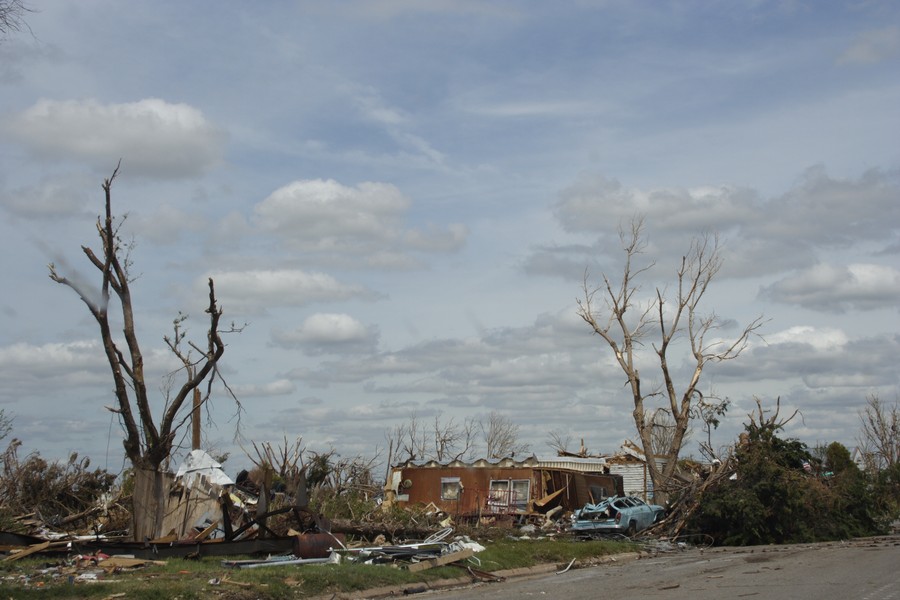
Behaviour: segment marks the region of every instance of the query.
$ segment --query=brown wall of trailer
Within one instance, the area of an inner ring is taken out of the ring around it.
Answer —
[[[592,474],[560,469],[529,467],[417,466],[395,467],[395,479],[398,483],[397,500],[401,505],[432,504],[440,510],[452,516],[472,516],[502,513],[538,512],[543,513],[559,505],[565,510],[575,510],[590,502],[598,502],[604,497],[623,494],[622,476],[605,474]],[[522,488],[520,483],[511,486],[508,495],[491,488],[491,481],[522,482],[528,480],[528,497],[523,499],[519,493]],[[442,498],[442,487],[457,477],[461,486],[457,498]],[[561,493],[547,499],[556,492]]]

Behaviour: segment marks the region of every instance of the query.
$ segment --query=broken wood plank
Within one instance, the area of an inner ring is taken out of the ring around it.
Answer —
[[[469,547],[459,551],[450,553],[431,559],[424,560],[417,563],[410,564],[408,568],[409,572],[418,572],[464,560],[474,555],[475,551]]]
[[[219,525],[219,521],[217,520],[210,525],[196,536],[193,540],[196,541],[201,541],[205,540],[217,529]]]
[[[173,528],[167,535],[153,539],[149,540],[149,544],[163,544],[175,542],[179,539]]]
[[[561,495],[567,488],[560,488],[560,489],[541,498],[534,501],[534,505],[539,508],[543,507],[550,502]]]
[[[4,558],[4,562],[17,560],[42,551],[50,547],[51,543],[49,540],[41,543],[32,545],[21,551]]]
[[[167,565],[166,561],[143,559],[139,559],[127,557],[113,556],[103,560],[99,564],[99,566],[105,569],[126,568],[132,568],[150,565]]]

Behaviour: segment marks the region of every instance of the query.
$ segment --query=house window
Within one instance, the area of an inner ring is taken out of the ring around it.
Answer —
[[[518,510],[523,511],[527,509],[527,504],[529,499],[530,485],[530,481],[526,479],[524,480],[511,480],[512,493],[510,499],[510,504]]]
[[[462,485],[459,477],[443,477],[441,480],[441,500],[458,500],[462,489]]]
[[[488,498],[488,507],[491,512],[497,512],[522,511],[526,510],[529,498],[530,486],[530,481],[526,479],[520,480],[491,480]]]
[[[498,513],[506,512],[509,504],[509,480],[492,480],[490,483],[489,492],[487,501],[488,505],[488,511]]]
[[[592,499],[592,503],[596,504],[599,503],[609,495],[605,486],[591,485],[589,487],[590,494]]]

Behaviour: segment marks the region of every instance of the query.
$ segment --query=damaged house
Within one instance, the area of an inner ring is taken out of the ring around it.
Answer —
[[[454,518],[467,519],[489,516],[511,516],[544,515],[550,512],[571,511],[607,497],[624,493],[623,476],[610,473],[605,459],[574,457],[540,458],[534,456],[521,460],[507,458],[492,462],[484,459],[468,462],[457,460],[446,463],[409,461],[393,467],[385,487],[386,500],[401,506],[418,504],[431,505]]]
[[[392,468],[385,489],[387,501],[402,505],[431,505],[453,517],[472,518],[489,515],[522,515],[545,514],[558,507],[565,511],[572,511],[614,495],[634,495],[648,502],[653,501],[653,486],[644,452],[633,441],[626,440],[615,455],[587,456],[586,452],[548,457],[533,456],[520,460],[509,458],[493,461],[483,459],[467,462],[457,460],[445,463],[434,461],[408,461]],[[660,469],[665,465],[666,458],[658,456],[654,459]]]
[[[639,446],[630,440],[626,440],[621,446],[619,452],[610,456],[603,457],[610,473],[623,476],[625,494],[636,496],[647,502],[652,502],[654,498],[653,486],[644,452]],[[664,457],[657,455],[655,458],[658,469],[663,469],[668,459]]]

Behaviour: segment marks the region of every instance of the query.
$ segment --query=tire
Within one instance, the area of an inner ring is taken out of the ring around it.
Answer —
[[[629,537],[633,537],[636,535],[637,531],[636,522],[634,521],[630,521],[628,525],[626,535]]]

